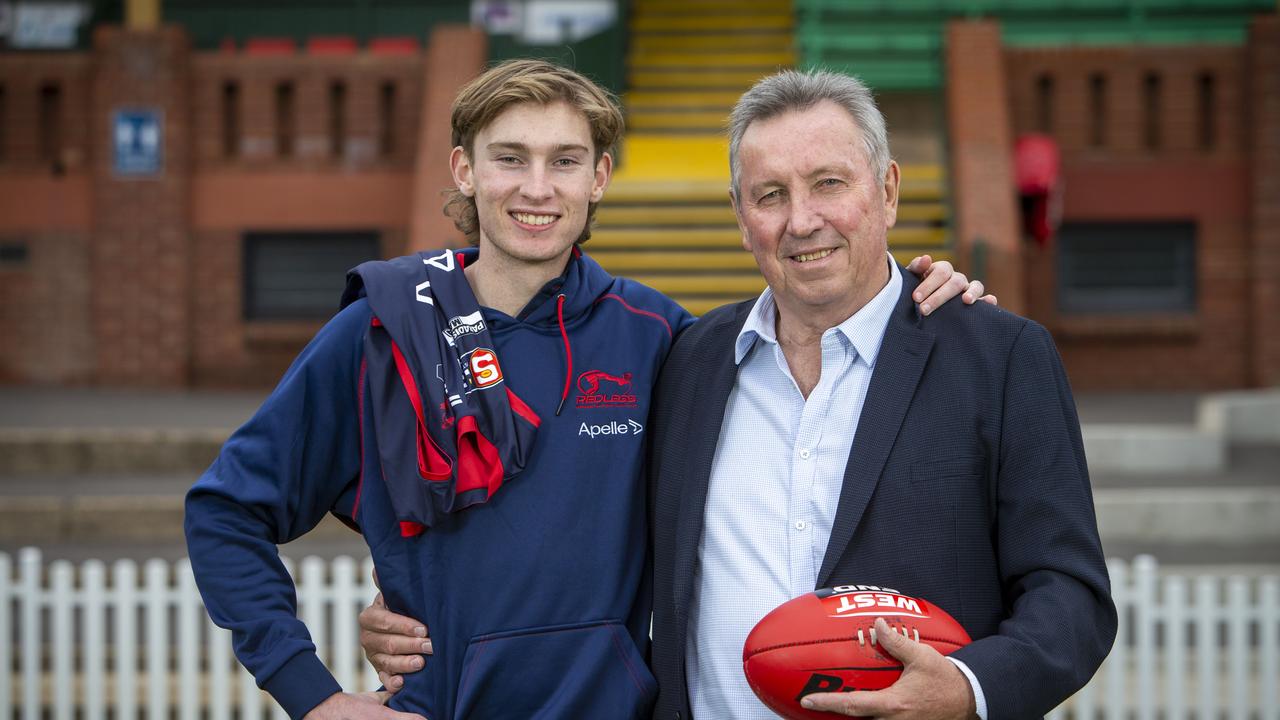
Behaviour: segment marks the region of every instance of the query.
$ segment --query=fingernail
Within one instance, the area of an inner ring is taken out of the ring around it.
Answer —
[[[388,684],[394,688],[400,688],[403,684],[403,679],[397,675],[396,677],[392,678]]]
[[[813,701],[807,697],[806,697],[801,700],[801,706],[807,709],[813,709],[814,705]]]
[[[422,649],[423,653],[428,654],[433,654],[433,646],[432,641],[428,640],[422,643]]]
[[[414,632],[417,637],[426,637],[426,628],[423,626],[417,626],[414,628]]]
[[[969,302],[973,302],[974,298],[973,297],[970,293],[965,293],[963,296],[964,301]]]
[[[923,299],[922,293],[916,293],[912,296],[917,303]]]
[[[922,314],[928,315],[932,310],[932,306],[926,303],[921,306]]]
[[[420,656],[416,656],[411,660],[411,665],[417,669],[423,668],[424,663],[424,659]]]

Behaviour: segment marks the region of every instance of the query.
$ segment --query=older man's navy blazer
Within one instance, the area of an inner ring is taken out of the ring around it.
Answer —
[[[917,284],[914,276],[904,272],[904,286],[884,337],[846,468],[834,526],[818,579],[818,587],[856,583],[882,585],[928,599],[953,615],[975,640],[954,654],[979,678],[992,720],[1039,717],[1085,684],[1113,644],[1117,621],[1098,533],[1077,416],[1067,379],[1050,336],[1039,324],[986,304],[968,307],[948,302],[930,317],[920,317],[909,295]],[[714,310],[682,335],[669,356],[657,388],[651,425],[650,512],[654,542],[655,617],[652,665],[660,686],[655,718],[690,719],[684,664],[690,596],[697,567],[709,476],[726,404],[736,378],[733,344],[752,306],[752,301]]]

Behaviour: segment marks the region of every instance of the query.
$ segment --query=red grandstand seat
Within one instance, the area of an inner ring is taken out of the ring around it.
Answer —
[[[343,35],[317,36],[309,37],[306,44],[307,52],[313,54],[351,54],[356,52],[357,44],[354,37]]]
[[[410,36],[394,36],[392,37],[377,37],[370,40],[369,49],[371,53],[387,55],[411,55],[416,54],[421,50],[417,38]]]
[[[283,37],[254,37],[246,40],[244,49],[247,54],[256,55],[289,55],[296,52],[296,44],[293,38]]]

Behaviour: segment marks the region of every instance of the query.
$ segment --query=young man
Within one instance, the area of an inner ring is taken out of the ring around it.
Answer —
[[[642,459],[650,392],[672,340],[692,319],[671,300],[637,282],[611,277],[579,249],[612,172],[611,149],[623,129],[622,117],[605,92],[578,74],[540,61],[520,60],[492,68],[461,90],[452,114],[454,194],[448,208],[475,247],[363,264],[350,274],[344,309],[308,345],[255,417],[237,432],[188,495],[186,529],[196,578],[214,621],[233,630],[237,656],[293,718],[400,717],[371,698],[342,694],[297,618],[292,584],[277,556],[276,545],[300,536],[331,511],[359,527],[370,548],[387,605],[432,629],[434,656],[390,701],[390,707],[435,718],[642,717],[649,712],[657,688],[645,662],[649,624]],[[928,300],[936,306],[965,287],[943,267],[927,279],[942,291]]]

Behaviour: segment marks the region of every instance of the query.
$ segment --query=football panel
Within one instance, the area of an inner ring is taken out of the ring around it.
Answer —
[[[834,716],[829,713],[806,710],[799,705],[802,696],[820,692],[847,692],[857,690],[880,690],[893,684],[901,675],[901,665],[889,665],[862,658],[849,665],[842,663],[829,652],[830,646],[799,646],[759,653],[744,663],[744,672],[752,689],[765,705],[785,718],[811,720],[828,720]]]

